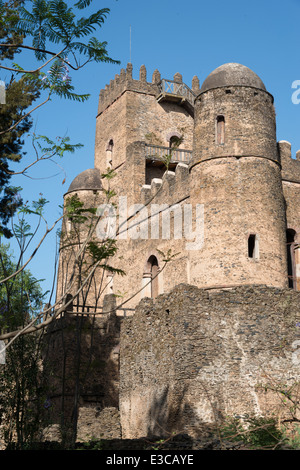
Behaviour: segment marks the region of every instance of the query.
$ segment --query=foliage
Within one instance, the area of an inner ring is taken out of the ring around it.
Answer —
[[[103,442],[100,440],[94,439],[92,438],[91,440],[84,442],[79,443],[76,448],[76,450],[82,451],[83,450],[91,451],[94,450],[103,450]]]
[[[30,243],[19,243],[17,229],[8,229],[7,225],[11,217],[15,215],[17,210],[24,215],[37,215],[46,222],[46,231],[33,253],[25,265],[30,261],[47,235],[61,219],[56,220],[50,229],[40,209],[30,208],[22,200],[21,188],[7,185],[12,176],[18,174],[27,174],[33,165],[43,160],[51,160],[55,157],[63,157],[66,152],[74,152],[82,144],[72,144],[68,136],[53,139],[49,136],[32,134],[33,156],[28,164],[18,171],[11,169],[10,162],[23,162],[20,151],[23,141],[15,139],[20,134],[19,138],[30,129],[32,112],[44,105],[54,96],[84,102],[90,95],[77,93],[72,83],[72,74],[91,62],[120,63],[108,56],[106,41],[99,41],[99,30],[109,14],[109,8],[98,9],[86,16],[81,16],[85,9],[92,4],[92,0],[69,2],[58,0],[24,0],[4,2],[0,0],[0,69],[11,73],[11,84],[15,86],[23,84],[24,103],[16,97],[16,101],[19,105],[13,119],[9,116],[8,109],[13,103],[8,92],[7,98],[8,104],[2,107],[3,119],[6,119],[0,129],[0,144],[7,139],[11,141],[9,147],[11,152],[8,156],[2,150],[0,161],[0,182],[5,194],[2,207],[2,215],[0,203],[0,219],[3,223],[2,231],[0,225],[0,236],[10,237],[14,235],[21,249],[20,260],[23,260],[24,252]],[[23,56],[22,51],[33,56],[36,64],[29,71],[29,65],[25,68],[13,61],[16,54]],[[75,228],[76,223],[86,221],[85,209],[80,216],[78,209],[72,224]],[[101,254],[94,244],[90,246],[90,253],[95,262]],[[38,97],[42,97],[41,102],[31,110],[27,111],[28,106]],[[35,231],[27,235],[28,241],[35,235]],[[26,229],[26,221],[24,217],[22,229]],[[16,268],[25,269],[21,262]],[[112,252],[112,245],[109,241],[109,251]],[[37,90],[36,95],[30,90]],[[12,148],[11,142],[16,146]],[[71,212],[69,219],[73,218]],[[17,82],[16,78],[21,77]]]
[[[22,203],[22,199],[17,197],[19,190],[11,184],[11,174],[9,170],[9,166],[10,162],[19,162],[24,154],[22,153],[23,137],[30,129],[32,125],[32,120],[29,116],[25,116],[18,126],[8,133],[1,132],[0,139],[0,220],[0,234],[8,238],[12,238],[12,233],[7,224],[17,209]],[[11,79],[6,85],[6,104],[0,106],[0,127],[1,131],[13,127],[21,118],[24,112],[40,95],[40,88],[38,83],[33,83],[24,76],[17,81],[15,75],[11,75]],[[23,35],[15,30],[19,20],[18,9],[24,2],[22,1],[15,1],[13,2],[0,3],[0,10],[1,14],[0,25],[0,41],[10,45],[23,43]],[[0,47],[0,60],[12,60],[19,49],[15,47]]]
[[[16,0],[14,1],[0,2],[0,37],[1,43],[5,43],[10,45],[10,47],[5,47],[1,47],[0,56],[0,60],[7,59],[11,60],[14,58],[15,54],[21,51],[16,47],[11,47],[14,44],[21,44],[23,40],[23,36],[17,31],[16,27],[19,20],[18,8],[24,4],[24,0]]]
[[[6,85],[6,104],[0,107],[0,235],[11,238],[13,233],[8,227],[8,222],[22,204],[22,200],[19,196],[21,188],[15,188],[11,183],[11,177],[18,172],[11,170],[11,162],[21,162],[25,154],[21,152],[24,142],[22,138],[32,127],[32,112],[49,101],[54,96],[84,102],[90,95],[76,93],[72,81],[70,70],[77,71],[90,62],[120,63],[108,56],[106,42],[92,36],[103,24],[109,13],[108,7],[100,9],[86,17],[77,17],[92,1],[78,1],[73,4],[59,0],[13,0],[5,2],[0,0],[0,69],[11,73],[10,81]],[[32,70],[26,70],[17,63],[11,63],[17,53],[31,51],[38,63],[43,63]],[[38,136],[50,144],[47,159],[55,155],[61,156],[66,151],[74,151],[79,145],[70,145],[65,138],[63,152],[61,146],[56,146],[49,136]],[[35,161],[17,173],[25,173],[32,165],[46,158],[44,153],[41,158],[37,151],[44,151],[36,146],[37,137],[33,138]],[[28,111],[29,106],[42,95],[45,99],[34,108]]]
[[[238,418],[228,418],[226,424],[222,427],[221,432],[222,438],[234,442],[241,442],[247,447],[253,449],[262,449],[269,450],[279,448],[286,442],[284,430],[279,428],[277,420],[274,418],[269,418],[258,416],[247,416],[242,420]]]
[[[73,246],[76,262],[82,272],[83,267],[87,264],[89,270],[96,265],[100,269],[122,275],[126,275],[124,271],[120,269],[114,268],[108,264],[108,260],[114,256],[117,250],[117,243],[115,239],[107,238],[104,240],[97,240],[94,235],[97,224],[103,215],[99,215],[96,207],[87,207],[79,198],[77,194],[67,197],[65,204],[65,219],[71,223],[72,230],[65,230],[61,232],[61,249],[68,247]],[[82,250],[83,241],[86,240],[86,246]],[[88,264],[86,261],[86,255],[88,258]]]
[[[29,270],[24,270],[22,273],[9,279],[4,283],[0,284],[0,330],[12,329],[24,325],[26,321],[33,317],[39,313],[44,296],[39,281],[31,274]],[[0,274],[1,278],[7,278],[17,270],[17,264],[12,260],[12,256],[9,250],[9,245],[2,245],[0,248]]]

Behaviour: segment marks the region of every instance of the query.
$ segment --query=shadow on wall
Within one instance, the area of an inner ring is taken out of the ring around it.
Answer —
[[[152,439],[154,438],[169,439],[178,435],[187,436],[190,440],[208,437],[214,433],[216,426],[212,426],[202,422],[193,406],[187,401],[186,396],[188,389],[188,385],[173,387],[167,385],[159,395],[157,393],[152,401],[148,411],[146,419],[147,425],[147,437]]]

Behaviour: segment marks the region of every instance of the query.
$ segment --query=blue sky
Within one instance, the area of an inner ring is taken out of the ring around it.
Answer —
[[[154,70],[158,68],[163,78],[172,78],[176,72],[180,72],[185,83],[190,86],[194,75],[198,76],[201,84],[212,70],[226,62],[236,62],[246,65],[259,75],[274,98],[277,117],[277,140],[287,140],[291,142],[293,155],[300,147],[300,105],[292,104],[292,83],[300,78],[299,24],[300,0],[273,1],[265,0],[246,2],[234,0],[207,2],[192,0],[153,0],[149,2],[134,0],[107,0],[103,2],[95,1],[90,10],[105,7],[110,8],[110,13],[98,36],[99,40],[108,42],[108,51],[110,56],[121,61],[121,65],[97,64],[89,65],[74,76],[73,83],[79,92],[91,94],[89,101],[83,104],[56,99],[33,115],[36,134],[46,134],[52,138],[68,134],[72,143],[82,143],[85,147],[57,162],[64,170],[52,163],[42,163],[30,173],[31,178],[16,178],[14,184],[24,187],[23,197],[30,200],[38,198],[40,192],[49,202],[46,213],[49,226],[60,214],[59,206],[63,201],[63,195],[76,175],[86,169],[94,166],[95,121],[100,90],[131,60],[133,67],[133,77],[138,79],[140,66],[145,64],[150,82]],[[42,287],[49,290],[52,281],[55,246],[55,237],[53,233],[46,241],[30,265],[32,273],[38,278],[47,278]],[[26,145],[28,162],[32,153],[29,138]],[[32,253],[34,242],[25,256],[25,260]],[[6,75],[1,73],[0,79],[7,79]],[[130,29],[131,33],[131,51],[130,46]],[[66,176],[66,183],[61,183]]]

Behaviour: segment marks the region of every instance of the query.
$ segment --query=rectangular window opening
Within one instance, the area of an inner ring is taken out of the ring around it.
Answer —
[[[248,256],[249,258],[258,259],[258,240],[256,235],[254,234],[250,234],[248,238]]]

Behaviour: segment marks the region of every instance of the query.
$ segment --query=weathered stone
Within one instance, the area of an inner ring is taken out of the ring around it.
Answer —
[[[215,424],[219,424],[229,416],[264,415],[268,416],[288,413],[288,407],[283,408],[280,391],[300,381],[300,371],[296,343],[300,338],[300,330],[297,324],[300,318],[300,292],[285,289],[279,290],[267,287],[244,286],[217,293],[181,284],[168,293],[159,296],[152,305],[149,314],[149,304],[142,302],[137,306],[135,315],[122,323],[120,362],[120,413],[123,438],[135,438],[154,435],[166,436],[178,433],[186,433],[194,437],[200,437],[203,430]]]

